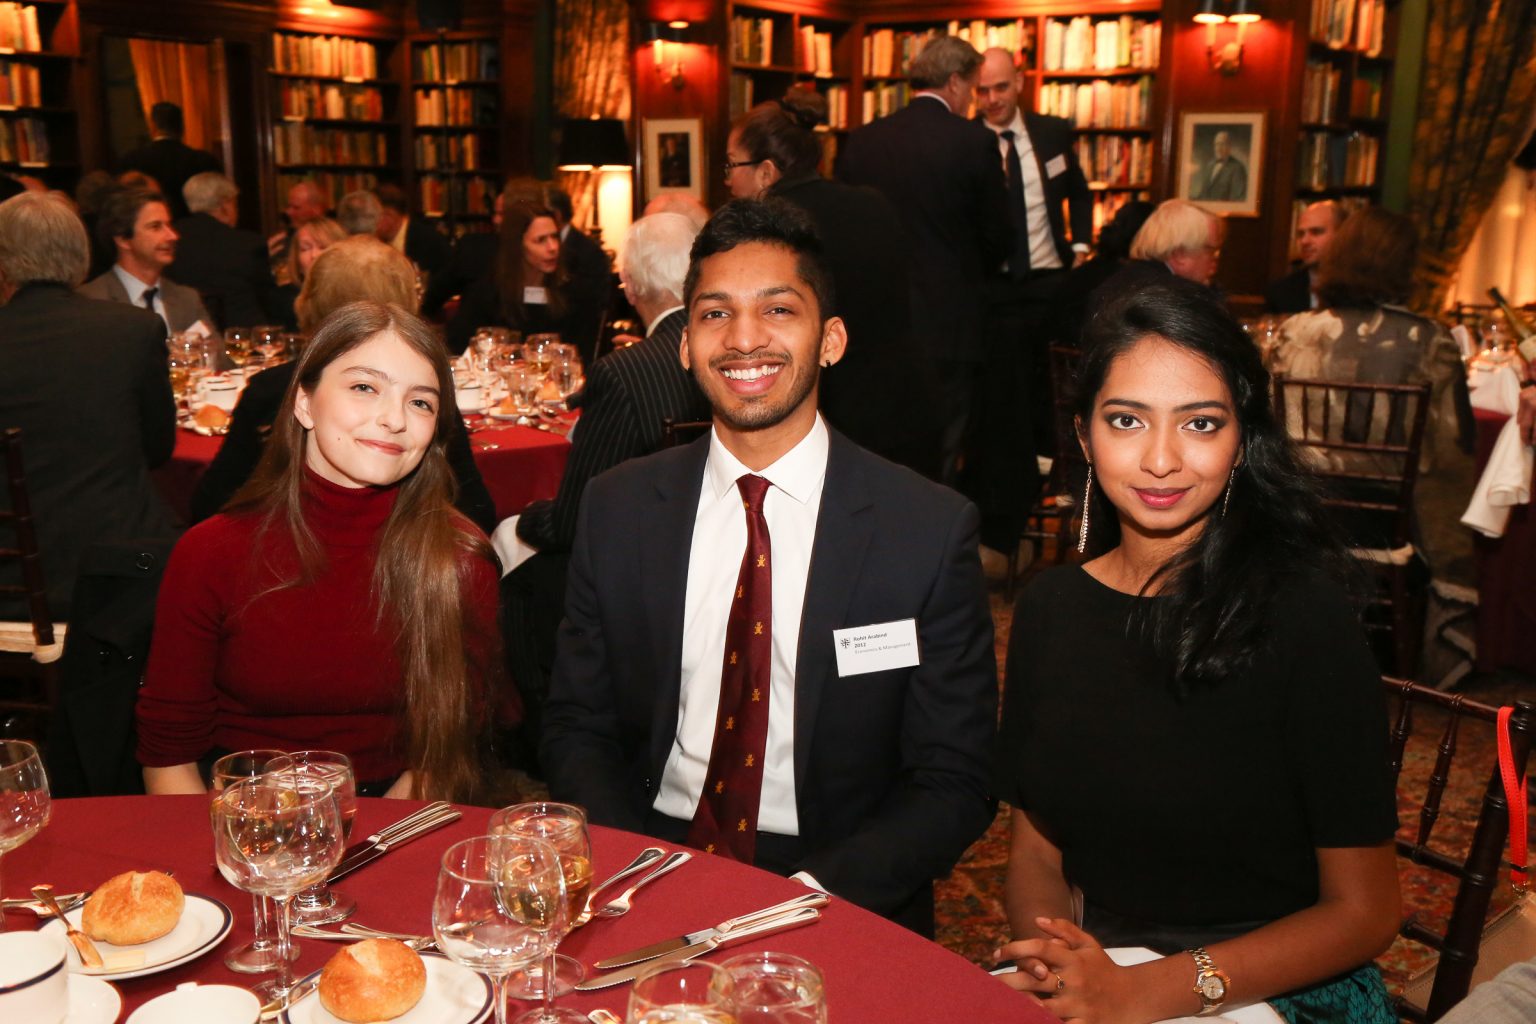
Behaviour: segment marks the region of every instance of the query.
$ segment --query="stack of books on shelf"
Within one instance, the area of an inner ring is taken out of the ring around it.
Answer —
[[[27,166],[46,166],[49,162],[49,145],[44,121],[33,118],[0,119],[0,163],[17,163]]]
[[[1146,128],[1150,122],[1153,82],[1152,76],[1142,76],[1138,78],[1114,81],[1096,80],[1078,83],[1068,82],[1046,82],[1041,86],[1037,99],[1037,112],[1067,119],[1079,128]]]
[[[356,191],[376,189],[378,182],[377,176],[372,173],[360,172],[338,173],[317,171],[307,174],[278,174],[278,193],[284,196],[295,185],[305,182],[314,183],[328,198],[328,205],[333,208],[343,195]]]
[[[760,18],[737,16],[732,18],[731,31],[731,58],[735,63],[765,66],[774,64],[774,20],[768,16]]]
[[[414,139],[415,167],[424,171],[443,169],[472,171],[481,169],[481,138],[474,134],[452,136],[422,135]]]
[[[1315,124],[1334,123],[1338,108],[1338,99],[1342,78],[1342,71],[1332,63],[1325,61],[1308,61],[1303,76],[1301,119],[1304,123]]]
[[[418,126],[493,126],[497,116],[497,97],[493,91],[486,89],[417,89],[415,93],[415,121]]]
[[[320,129],[301,122],[288,122],[276,126],[274,137],[276,161],[279,165],[327,165],[332,164],[382,166],[388,162],[388,136],[385,132],[340,129]]]
[[[1379,138],[1355,131],[1346,135],[1322,132],[1302,133],[1298,157],[1298,182],[1302,188],[1316,191],[1334,188],[1357,188],[1374,186],[1376,182],[1380,143]]]
[[[0,60],[0,108],[33,107],[41,105],[42,100],[40,71],[36,66],[25,62]]]
[[[1382,117],[1382,99],[1384,83],[1384,74],[1380,68],[1362,68],[1357,70],[1351,84],[1350,101],[1350,117],[1365,119],[1377,119]]]
[[[814,25],[802,25],[800,29],[800,70],[821,77],[830,77],[835,74],[832,55],[832,32],[818,30]]]
[[[1311,39],[1334,49],[1355,49],[1371,57],[1381,55],[1384,44],[1386,13],[1386,0],[1312,0],[1311,19]]]
[[[1110,71],[1127,68],[1152,70],[1158,66],[1161,34],[1160,21],[1140,19],[1128,15],[1117,18],[1097,21],[1085,15],[1068,20],[1053,18],[1046,21],[1041,67],[1046,71]]]
[[[499,56],[496,44],[489,42],[465,42],[461,43],[437,44],[417,47],[412,55],[415,80],[431,82],[492,81],[499,77]]]
[[[277,33],[273,35],[274,57],[274,71],[280,73],[354,79],[373,79],[378,77],[377,47],[370,42],[351,38]]]
[[[849,128],[849,113],[850,91],[846,85],[830,85],[824,91],[828,108],[828,116],[827,127],[833,130],[845,130]]]
[[[910,98],[910,88],[907,82],[889,82],[876,85],[866,85],[862,98],[862,123],[866,124],[879,117],[886,116],[907,105]]]
[[[1006,22],[989,22],[978,19],[967,22],[951,21],[947,27],[947,34],[964,39],[980,52],[990,48],[1001,48],[1015,54],[1026,51],[1032,53],[1034,46],[1034,21],[1021,18]]]
[[[280,82],[281,117],[290,120],[317,119],[371,121],[381,121],[385,118],[382,92],[377,87],[301,80],[285,80]]]
[[[729,84],[729,116],[733,120],[750,110],[755,105],[754,90],[754,81],[750,75],[737,72],[733,72],[730,77]]]
[[[1076,143],[1078,160],[1091,184],[1109,186],[1144,186],[1151,181],[1153,147],[1150,140],[1141,137],[1099,136],[1080,137]]]
[[[1118,192],[1100,192],[1093,195],[1092,229],[1095,242],[1104,226],[1112,219],[1119,209],[1134,198],[1134,194],[1127,191]]]
[[[42,50],[36,7],[10,2],[0,2],[0,50],[9,51],[38,52]]]
[[[438,217],[446,215],[451,196],[456,215],[482,216],[491,212],[497,190],[496,184],[492,179],[481,177],[467,178],[452,178],[429,174],[421,177],[418,182],[418,207],[424,215]]]
[[[981,51],[997,46],[1015,53],[1032,54],[1034,49],[1034,21],[1021,18],[1005,22],[968,21],[950,21],[944,30],[935,27],[918,30],[873,29],[866,32],[863,39],[861,59],[864,75],[884,77],[905,75],[912,60],[930,40],[946,34],[962,38]]]

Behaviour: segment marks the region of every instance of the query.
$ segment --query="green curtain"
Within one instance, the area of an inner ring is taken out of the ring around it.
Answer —
[[[1429,11],[1422,84],[1414,139],[1407,212],[1420,228],[1422,243],[1416,278],[1415,307],[1433,314],[1443,307],[1458,265],[1496,193],[1529,125],[1536,92],[1536,0],[1432,0]]]
[[[606,117],[628,122],[631,108],[629,35],[630,11],[628,0],[559,0],[555,30],[554,104],[559,117]],[[556,175],[573,199],[576,224],[586,224],[591,200],[590,179],[586,173]]]

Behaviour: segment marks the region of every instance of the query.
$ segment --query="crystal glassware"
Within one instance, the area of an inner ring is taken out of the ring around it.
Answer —
[[[276,978],[253,987],[253,991],[264,1001],[286,998],[293,984],[289,967],[291,941],[287,907],[295,894],[325,878],[340,861],[344,848],[340,811],[331,784],[320,778],[286,770],[232,783],[213,801],[212,813],[216,863],[225,880],[238,889],[271,897],[275,901],[278,945]]]
[[[485,974],[493,983],[495,1024],[506,1024],[506,980],[511,973],[545,957],[569,927],[568,908],[559,853],[542,840],[519,835],[505,834],[467,839],[451,846],[442,857],[432,911],[433,931],[438,947],[450,960]]]
[[[543,1006],[520,1017],[517,1024],[584,1024],[586,1016],[571,1010],[554,1008],[554,998],[568,992],[585,977],[585,969],[572,957],[557,955],[558,943],[585,908],[592,881],[591,849],[585,811],[574,805],[536,800],[499,810],[490,820],[489,831],[493,834],[513,834],[539,839],[553,847],[559,856],[564,878],[567,920],[541,965],[527,967],[509,980],[509,991],[519,999],[542,999]]]
[[[226,954],[224,961],[227,968],[240,973],[266,973],[277,969],[277,944],[272,932],[274,912],[272,902],[268,897],[252,893],[253,941]],[[285,752],[274,749],[254,749],[228,754],[214,762],[210,774],[211,797],[215,798],[229,785],[235,782],[259,777],[271,771],[278,771],[288,767],[290,763]],[[296,959],[299,953],[296,947],[290,947],[290,959]]]
[[[720,966],[702,961],[677,962],[663,959],[655,962],[637,977],[630,994],[626,1024],[733,1024],[733,987],[730,974]]]
[[[335,751],[309,750],[288,753],[292,770],[302,775],[313,775],[330,783],[334,789],[341,818],[344,843],[349,840],[357,809],[356,783],[352,763],[346,755]],[[298,894],[291,905],[292,922],[316,926],[344,921],[356,911],[356,901],[350,897],[330,890],[327,882],[321,881]]]
[[[728,959],[720,965],[730,976],[732,987],[731,1003],[736,1024],[827,1024],[823,977],[819,969],[804,959],[787,954],[768,951],[745,954]]]
[[[253,351],[260,355],[262,362],[268,366],[275,365],[281,361],[281,355],[284,345],[284,333],[281,327],[272,325],[252,327],[252,343]]]
[[[29,840],[48,823],[51,811],[51,801],[47,776],[40,756],[35,746],[28,741],[0,739],[0,863],[9,851],[17,848]],[[0,895],[3,895],[3,873],[0,873]],[[3,915],[0,915],[0,930],[4,929]]]
[[[250,327],[230,327],[224,333],[224,342],[225,352],[231,363],[238,368],[243,368],[250,356],[252,345],[252,332]]]

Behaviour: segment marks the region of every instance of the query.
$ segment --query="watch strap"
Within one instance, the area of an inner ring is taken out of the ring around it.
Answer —
[[[1204,947],[1195,947],[1186,951],[1196,962],[1197,972],[1193,989],[1202,1004],[1200,1015],[1214,1014],[1225,1002],[1231,979],[1217,967],[1213,959]],[[1205,993],[1205,981],[1212,977],[1220,979],[1222,986],[1221,998],[1213,999]]]

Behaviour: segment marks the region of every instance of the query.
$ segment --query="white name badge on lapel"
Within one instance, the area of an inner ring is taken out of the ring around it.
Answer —
[[[530,286],[524,286],[524,303],[528,305],[548,305],[548,300],[547,288],[541,286]]]
[[[839,676],[844,677],[878,671],[917,666],[921,663],[915,618],[834,630],[833,635]]]
[[[1065,156],[1059,155],[1047,161],[1045,165],[1047,176],[1053,178],[1065,172],[1067,168]]]

